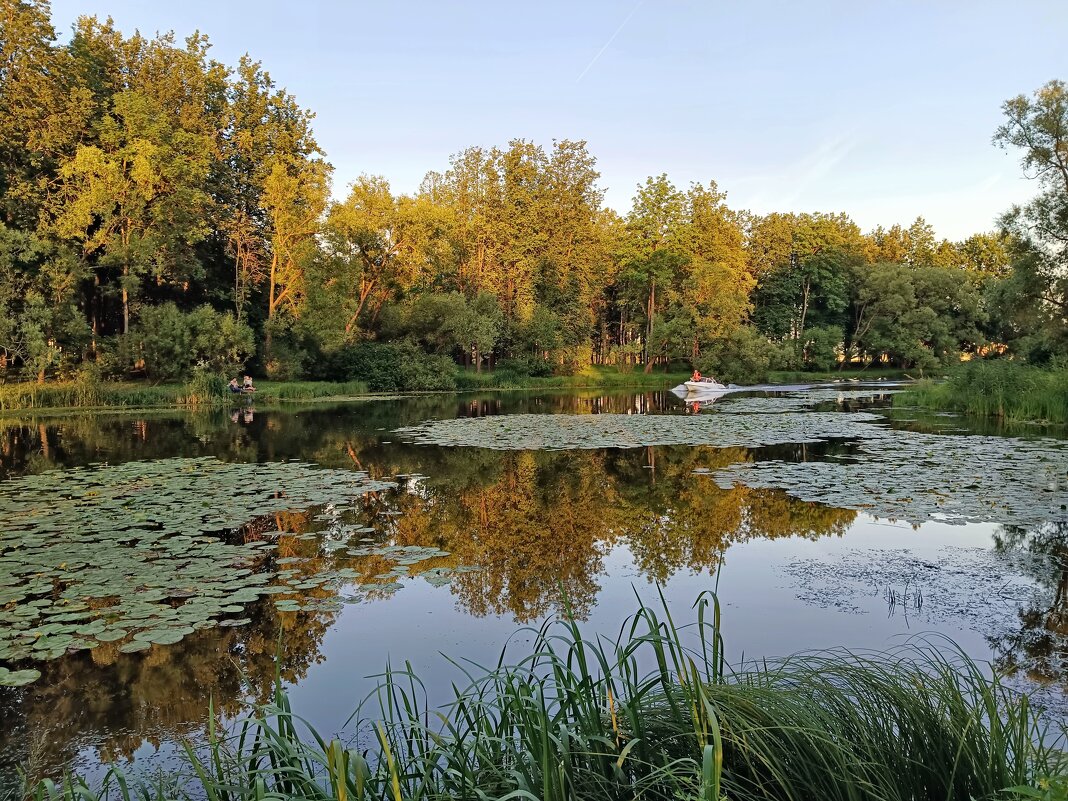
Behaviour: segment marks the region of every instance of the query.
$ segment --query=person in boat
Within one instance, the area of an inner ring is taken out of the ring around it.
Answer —
[[[251,377],[246,374],[243,378],[243,384],[240,391],[247,393],[252,393],[257,391],[253,385]]]
[[[701,383],[717,383],[715,378],[710,377],[706,377],[701,374],[700,371],[695,369],[692,376],[691,381]]]
[[[228,385],[229,391],[232,393],[241,393],[243,390],[236,377],[231,379]]]

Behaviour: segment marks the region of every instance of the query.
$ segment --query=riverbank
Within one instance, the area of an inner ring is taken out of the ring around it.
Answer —
[[[224,382],[206,388],[195,383],[160,383],[71,380],[40,383],[16,383],[0,385],[0,412],[76,409],[83,410],[109,409],[198,408],[245,404],[251,396],[257,404],[322,402],[396,396],[397,393],[374,393],[362,382],[291,381],[287,382],[256,381],[257,391],[254,395],[236,395],[224,390]],[[622,371],[614,367],[591,367],[575,375],[542,377],[522,376],[509,371],[483,372],[456,370],[455,388],[445,392],[577,390],[660,390],[676,386],[689,378],[690,373],[656,371],[647,374],[639,370]],[[848,380],[872,380],[904,377],[899,369],[871,369],[827,372],[781,372],[771,374],[769,384],[790,384]]]
[[[253,399],[259,403],[288,402],[307,402],[364,396],[368,394],[366,385],[361,382],[258,382],[255,394],[231,394],[222,382],[222,390],[207,391],[191,383],[85,382],[76,380],[67,382],[27,383],[0,385],[0,412],[10,411],[75,408],[85,410],[101,409],[206,407],[244,404]]]
[[[99,789],[77,779],[27,789],[36,799],[116,799],[223,798],[238,801],[265,798],[393,800],[471,798],[603,799],[621,798],[734,800],[777,798],[979,799],[1062,796],[1030,795],[1024,788],[1060,786],[1066,781],[1059,748],[1052,744],[1038,711],[967,657],[920,644],[869,657],[841,652],[797,656],[732,672],[724,664],[718,599],[706,592],[697,601],[698,623],[678,629],[668,609],[640,606],[615,642],[591,636],[567,617],[540,629],[530,645],[503,655],[496,668],[467,667],[448,704],[433,709],[424,698],[418,675],[390,670],[353,716],[358,738],[348,741],[323,737],[299,719],[279,685],[271,703],[255,706],[230,736],[221,735],[213,718],[205,743],[187,746],[172,773],[144,780],[114,768]],[[637,665],[653,665],[649,674],[638,675]]]
[[[1014,422],[1068,423],[1068,368],[1043,369],[1006,360],[970,362],[957,369],[943,382],[924,382],[894,397],[894,407],[915,407],[936,411],[950,411]]]

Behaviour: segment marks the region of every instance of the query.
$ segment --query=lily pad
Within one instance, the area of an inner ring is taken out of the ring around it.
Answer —
[[[0,666],[0,686],[15,687],[21,687],[33,683],[41,677],[41,671],[34,669],[26,669],[13,671]]]

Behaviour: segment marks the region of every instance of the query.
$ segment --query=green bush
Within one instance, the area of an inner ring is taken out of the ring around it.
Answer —
[[[387,343],[368,342],[348,346],[337,351],[329,357],[328,374],[334,380],[363,382],[372,392],[456,390],[455,363],[447,357],[427,354],[415,345],[407,342]]]
[[[771,342],[752,327],[740,327],[728,335],[706,346],[697,362],[697,366],[703,373],[714,376],[723,383],[753,384],[767,381],[770,371],[781,368],[784,361],[781,346]]]
[[[254,348],[253,334],[250,328],[227,313],[220,313],[205,304],[190,312],[182,312],[173,302],[145,308],[123,346],[132,357],[142,362],[146,376],[163,380],[187,377],[195,364],[204,363],[220,373],[238,372]]]
[[[835,368],[839,361],[839,350],[844,338],[844,333],[841,327],[836,326],[813,327],[804,332],[805,345],[804,350],[804,360],[807,365],[817,370],[828,371]]]
[[[187,402],[193,404],[216,404],[227,400],[230,394],[227,377],[209,365],[201,363],[195,366],[192,371],[192,377],[187,388]]]
[[[87,360],[81,364],[76,371],[72,382],[74,391],[75,406],[88,407],[102,405],[104,401],[104,391],[102,371],[96,363]]]
[[[555,369],[556,365],[549,361],[544,359],[527,355],[500,361],[495,368],[497,373],[505,372],[518,377],[548,377],[559,374]]]

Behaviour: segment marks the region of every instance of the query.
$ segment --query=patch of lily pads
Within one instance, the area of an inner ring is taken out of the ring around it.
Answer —
[[[863,511],[876,517],[903,520],[916,524],[933,519],[951,523],[992,522],[1025,526],[1039,525],[1052,521],[1068,521],[1068,446],[1059,440],[985,436],[940,435],[862,424],[856,428],[858,443],[850,458],[807,462],[768,461],[736,463],[713,472],[716,483],[726,490],[738,484],[756,488],[780,489],[801,500]]]
[[[752,418],[741,415],[647,415],[601,414],[592,415],[528,414],[434,420],[399,429],[395,433],[416,444],[452,447],[474,447],[498,450],[550,450],[628,448],[671,445],[727,447],[754,447],[855,438],[868,424],[880,418],[866,412],[814,412],[789,412]]]
[[[1011,559],[988,548],[944,546],[932,557],[923,557],[906,548],[866,550],[824,554],[797,559],[786,564],[780,569],[790,579],[799,600],[816,607],[837,609],[852,614],[887,613],[887,588],[896,592],[898,603],[891,608],[891,613],[912,618],[920,630],[949,625],[976,630],[990,639],[1003,639],[1012,628],[1020,608],[1041,605],[1044,593],[1039,583],[1028,575],[1028,561],[1032,571],[1041,562],[1035,558]]]
[[[118,650],[128,653],[177,642],[198,629],[247,623],[247,619],[231,617],[262,596],[293,591],[296,587],[284,578],[276,580],[262,566],[274,543],[231,544],[211,535],[238,528],[254,518],[273,513],[348,502],[392,484],[370,479],[365,473],[325,469],[298,462],[259,464],[226,463],[208,457],[140,462],[41,473],[0,483],[0,662],[55,659],[69,652],[125,640]],[[3,671],[0,683],[30,680],[31,671]]]
[[[0,667],[0,686],[13,687],[19,687],[32,683],[42,676],[39,670],[33,669],[17,670],[13,671],[4,667]]]
[[[870,401],[903,391],[899,389],[887,388],[852,389],[822,388],[804,391],[765,396],[750,396],[746,397],[728,396],[721,399],[715,406],[716,412],[724,414],[777,414],[804,410],[831,403],[839,404],[854,401]]]
[[[727,399],[716,413],[700,415],[511,415],[431,421],[397,430],[406,439],[417,444],[502,450],[549,450],[622,448],[669,445],[755,448],[765,446],[849,440],[852,453],[804,463],[777,460],[737,463],[714,472],[716,482],[725,489],[740,484],[756,488],[780,489],[799,499],[868,512],[874,516],[918,523],[936,519],[954,523],[985,522],[1031,525],[1068,519],[1068,446],[1057,440],[928,433],[890,428],[883,417],[864,411],[824,411],[818,407],[830,401],[862,400],[894,391],[888,388],[816,389],[780,396]]]

